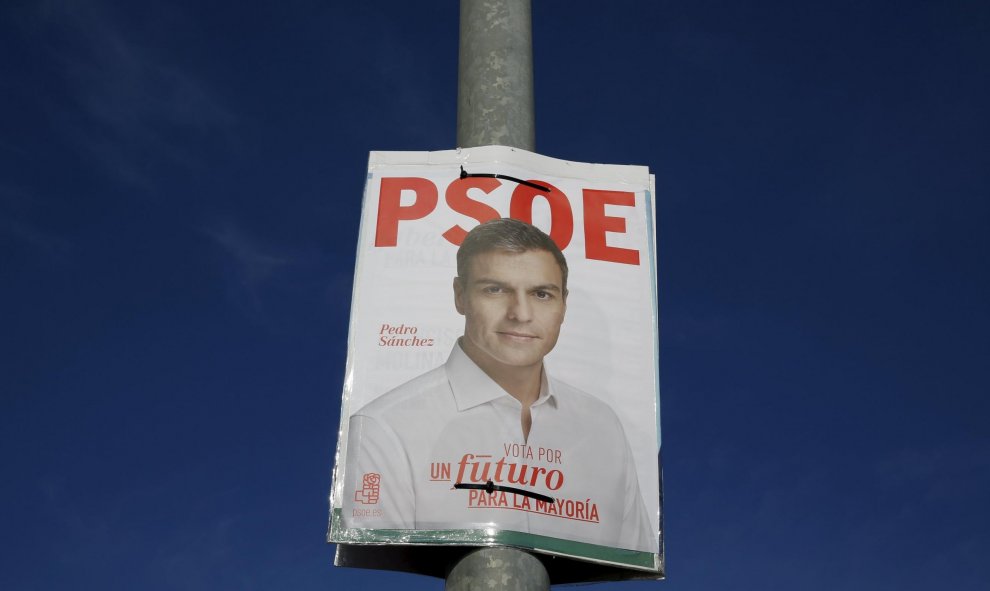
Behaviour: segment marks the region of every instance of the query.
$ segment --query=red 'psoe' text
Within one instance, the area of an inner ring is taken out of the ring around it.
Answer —
[[[439,204],[439,188],[431,180],[418,177],[383,177],[381,181],[375,238],[375,247],[397,247],[399,223],[422,219],[434,212]],[[608,245],[607,234],[622,234],[626,232],[626,218],[606,215],[605,206],[635,207],[635,192],[582,189],[582,203],[584,218],[585,256],[589,259],[635,265],[641,264],[638,250]],[[513,190],[509,203],[509,217],[531,223],[534,203],[538,200],[546,200],[552,220],[549,235],[562,251],[570,244],[574,231],[574,217],[570,199],[559,189],[543,181],[530,181],[548,188],[547,193],[521,183]],[[471,218],[480,223],[502,216],[494,207],[467,195],[469,190],[476,189],[488,195],[503,185],[498,179],[480,177],[454,179],[447,187],[444,193],[446,205],[453,211]],[[456,246],[461,244],[468,230],[455,224],[441,234],[445,239]],[[406,205],[402,204],[402,192],[412,193],[414,199]]]

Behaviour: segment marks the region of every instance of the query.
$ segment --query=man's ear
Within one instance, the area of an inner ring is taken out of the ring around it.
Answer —
[[[454,301],[456,310],[459,314],[464,315],[465,302],[464,301],[465,296],[463,283],[460,277],[454,277],[453,282]]]

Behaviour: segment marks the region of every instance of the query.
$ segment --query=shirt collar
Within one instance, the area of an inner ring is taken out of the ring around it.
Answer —
[[[503,398],[509,403],[521,406],[519,402],[504,390],[467,356],[462,349],[459,340],[455,344],[445,365],[446,372],[458,410],[463,411],[473,407]],[[533,407],[549,402],[555,405],[555,401],[553,385],[547,378],[545,367],[541,373],[541,390],[539,398],[533,403]]]

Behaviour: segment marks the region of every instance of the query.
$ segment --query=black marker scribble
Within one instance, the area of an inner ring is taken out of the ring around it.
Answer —
[[[460,170],[460,178],[476,177],[502,179],[511,181],[548,193],[550,192],[550,188],[545,186],[534,183],[529,181],[506,175],[495,173],[467,173],[461,165]]]
[[[554,503],[555,499],[549,496],[534,492],[514,487],[497,485],[490,480],[483,484],[457,483],[453,485],[453,489],[461,489],[482,490],[486,492],[490,495],[496,492],[510,492],[522,495],[541,501],[548,503]]]

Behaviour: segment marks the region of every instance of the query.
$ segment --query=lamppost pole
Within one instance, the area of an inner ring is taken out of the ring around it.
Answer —
[[[461,0],[458,79],[457,146],[465,148],[486,145],[501,145],[535,151],[535,129],[532,56],[531,0]],[[511,547],[485,547],[469,554],[450,568],[445,585],[446,591],[548,591],[550,586],[548,573],[542,563],[532,554]]]
[[[530,151],[535,151],[535,138],[532,51],[531,0],[461,0],[458,81],[457,134],[457,146],[466,148],[491,144],[521,148]]]

